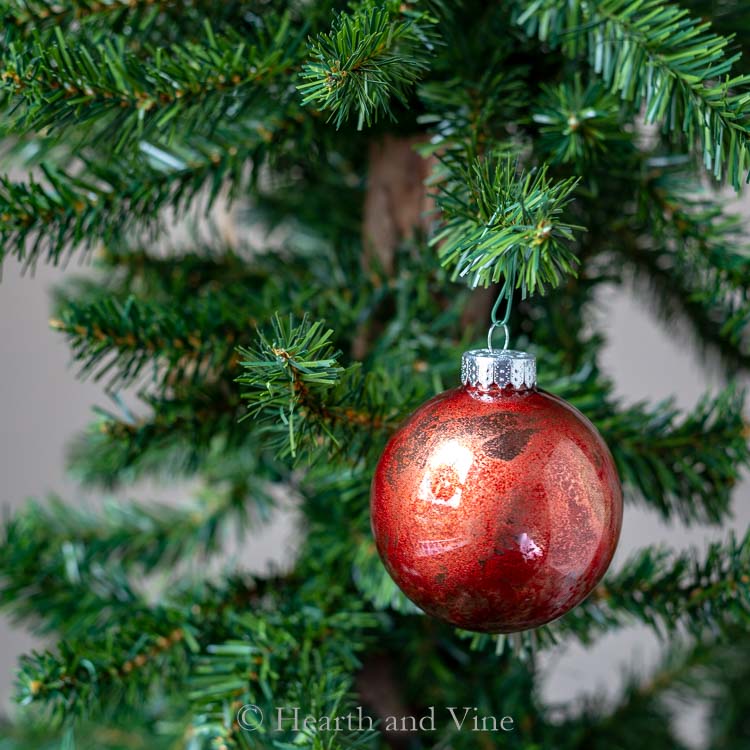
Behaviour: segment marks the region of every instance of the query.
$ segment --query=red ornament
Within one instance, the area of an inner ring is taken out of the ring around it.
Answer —
[[[371,519],[376,545],[387,570],[403,592],[425,612],[462,628],[482,632],[505,633],[534,628],[558,618],[584,600],[607,570],[618,542],[622,518],[622,494],[614,462],[608,448],[594,426],[576,409],[557,397],[536,388],[535,359],[524,352],[477,350],[464,354],[461,387],[442,393],[421,406],[390,440],[376,468],[371,491]]]

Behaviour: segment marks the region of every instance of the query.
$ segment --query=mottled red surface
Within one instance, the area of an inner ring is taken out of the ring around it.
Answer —
[[[595,428],[580,412],[562,400],[541,390],[480,390],[462,387],[438,395],[418,409],[390,440],[377,466],[371,492],[372,527],[378,550],[389,572],[404,593],[427,613],[466,629],[485,632],[512,632],[536,627],[559,617],[583,600],[605,573],[616,548],[622,521],[622,498],[620,484],[611,455]]]

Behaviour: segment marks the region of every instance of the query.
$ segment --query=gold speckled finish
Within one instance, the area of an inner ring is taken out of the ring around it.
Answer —
[[[563,615],[586,597],[607,570],[618,542],[622,519],[622,495],[612,455],[593,425],[575,408],[555,396],[536,389],[461,387],[438,395],[416,411],[390,440],[376,468],[371,491],[372,526],[377,548],[391,576],[408,597],[429,614],[471,631],[506,633],[537,627]]]

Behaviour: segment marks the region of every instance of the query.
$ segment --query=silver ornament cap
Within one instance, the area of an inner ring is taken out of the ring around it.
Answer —
[[[465,352],[462,357],[461,374],[462,383],[469,386],[478,387],[486,390],[493,386],[500,388],[511,386],[518,390],[533,389],[536,385],[536,359],[534,355],[526,352],[512,350],[494,349],[478,349]]]

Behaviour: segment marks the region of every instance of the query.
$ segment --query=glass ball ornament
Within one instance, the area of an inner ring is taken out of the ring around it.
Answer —
[[[388,442],[375,471],[371,491],[371,522],[376,546],[388,572],[406,596],[428,614],[462,628],[477,632],[508,633],[531,629],[553,621],[580,603],[602,578],[615,552],[622,524],[622,492],[612,455],[594,426],[579,410],[557,397],[536,387],[536,358],[525,352],[486,349],[467,351],[462,358],[462,386],[437,395],[414,412]]]

